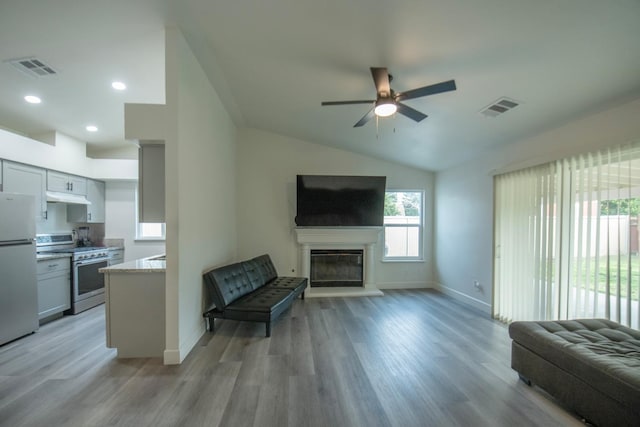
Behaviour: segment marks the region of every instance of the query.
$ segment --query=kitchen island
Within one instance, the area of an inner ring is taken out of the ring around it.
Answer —
[[[155,357],[162,358],[165,348],[165,275],[166,263],[163,254],[127,262],[99,269],[105,275],[106,329],[106,337],[107,347],[117,349],[118,358]]]

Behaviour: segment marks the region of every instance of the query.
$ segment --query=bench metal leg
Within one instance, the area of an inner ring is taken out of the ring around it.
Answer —
[[[532,383],[530,379],[519,373],[518,372],[519,378],[519,379],[527,385],[530,386],[532,385]]]

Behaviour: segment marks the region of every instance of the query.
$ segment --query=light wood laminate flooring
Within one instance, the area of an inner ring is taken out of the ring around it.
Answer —
[[[385,297],[299,299],[273,326],[271,338],[264,338],[264,324],[217,320],[215,334],[206,333],[181,365],[164,366],[159,359],[117,359],[114,350],[105,348],[104,307],[100,306],[79,315],[66,317],[42,326],[38,332],[0,348],[0,426],[272,426],[276,427],[319,426],[579,426],[581,422],[538,389],[525,386],[510,367],[510,340],[505,326],[433,290],[385,291]]]

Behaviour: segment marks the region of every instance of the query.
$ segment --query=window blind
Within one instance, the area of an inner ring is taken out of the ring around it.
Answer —
[[[495,220],[494,237],[495,247],[493,315],[504,322],[519,320],[549,320],[591,317],[604,317],[632,327],[638,327],[640,312],[638,297],[640,285],[640,266],[638,220],[640,212],[640,147],[637,143],[563,159],[540,166],[495,176]]]

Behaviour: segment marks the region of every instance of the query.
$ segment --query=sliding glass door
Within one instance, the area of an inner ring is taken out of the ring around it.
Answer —
[[[637,144],[568,158],[533,168],[495,176],[495,215],[494,316],[504,321],[603,317],[637,328],[640,315],[639,301],[640,269],[638,218],[640,211],[640,148]]]

